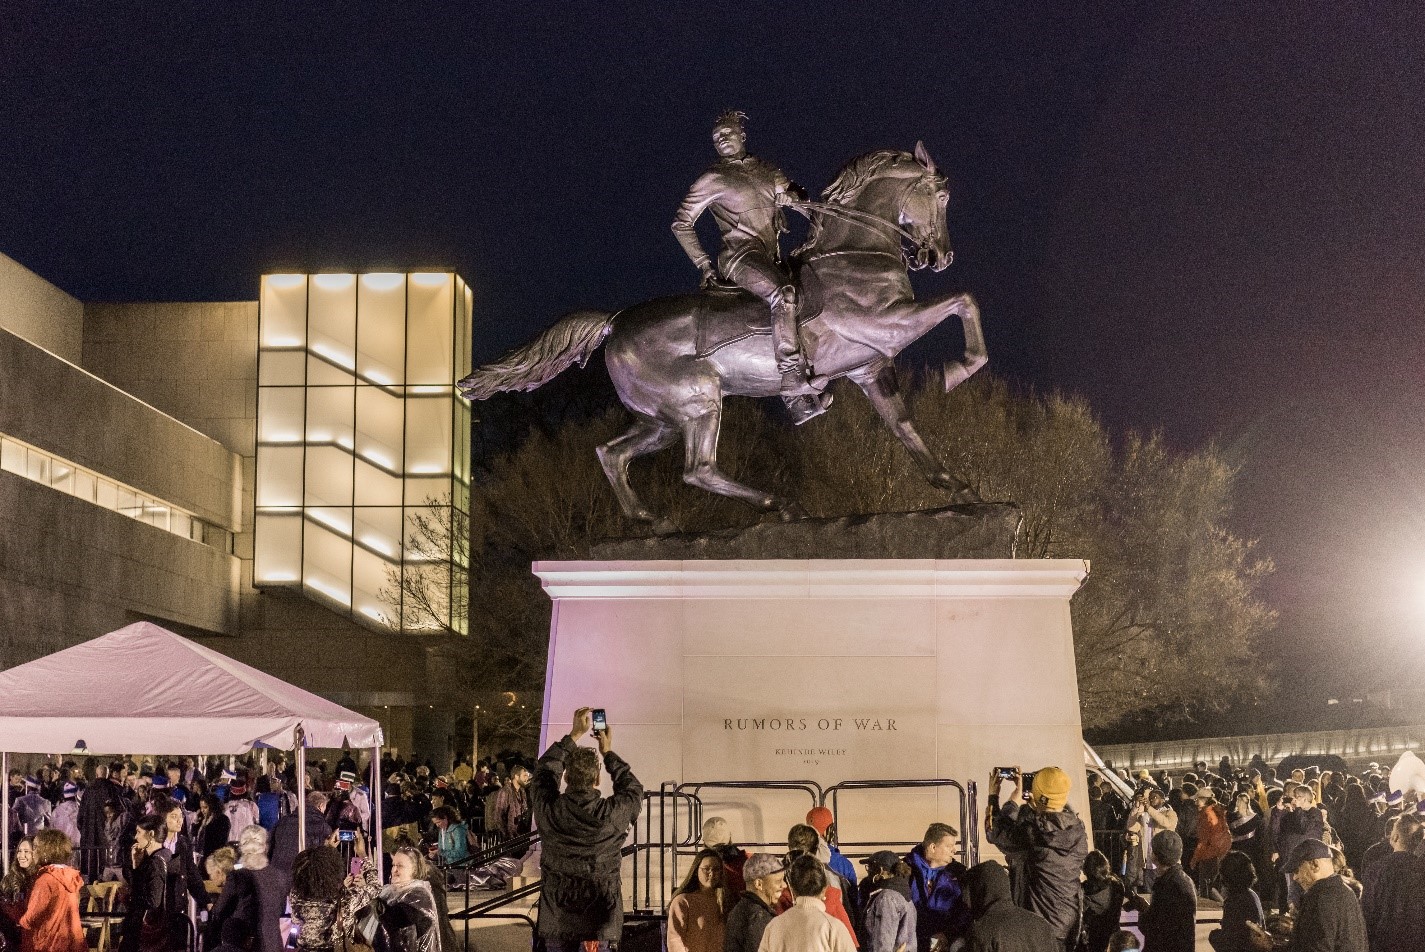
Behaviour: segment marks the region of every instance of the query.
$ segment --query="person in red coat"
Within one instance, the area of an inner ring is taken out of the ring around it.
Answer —
[[[1197,841],[1191,861],[1191,866],[1197,877],[1200,894],[1210,895],[1214,890],[1221,861],[1232,848],[1232,833],[1225,810],[1217,801],[1213,789],[1204,785],[1195,796],[1198,808]]]
[[[39,870],[24,915],[21,919],[21,952],[88,952],[80,919],[78,894],[83,882],[81,874],[70,865],[73,849],[71,841],[63,832],[52,828],[39,831],[34,838],[36,861]]]

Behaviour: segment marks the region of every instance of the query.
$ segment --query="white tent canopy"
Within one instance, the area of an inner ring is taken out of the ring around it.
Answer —
[[[379,723],[148,622],[141,622],[0,673],[0,743],[8,753],[58,753],[81,747],[93,754],[116,754],[129,752],[242,754],[257,746],[293,750],[296,727],[302,726],[308,747],[378,748],[384,741]]]

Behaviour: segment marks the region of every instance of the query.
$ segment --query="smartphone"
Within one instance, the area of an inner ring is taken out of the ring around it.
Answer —
[[[1011,781],[1015,779],[1016,770],[1012,767],[1000,767],[996,769],[998,779]]]
[[[1032,788],[1035,775],[1036,772],[1021,773],[1022,789],[1022,798],[1027,802],[1032,798]]]
[[[338,838],[340,842],[354,842],[356,839],[356,830],[340,830],[338,833]]]
[[[592,731],[597,734],[605,732],[608,726],[605,709],[597,708],[592,711]]]

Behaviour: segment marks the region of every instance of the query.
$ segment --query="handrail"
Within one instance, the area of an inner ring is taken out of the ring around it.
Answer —
[[[463,859],[442,866],[443,869],[477,868],[495,860],[518,847],[522,853],[527,851],[541,839],[538,831],[531,832],[502,840],[478,852],[469,854]]]
[[[825,805],[829,798],[834,821],[838,814],[838,796],[841,791],[893,789],[918,789],[944,787],[951,787],[959,791],[961,835],[961,858],[966,866],[973,866],[978,860],[979,835],[977,823],[976,784],[972,781],[968,781],[968,786],[949,778],[888,780],[853,780],[840,782],[826,789],[822,796],[821,804]],[[838,846],[876,846],[885,845],[883,841],[847,841],[838,839]]]

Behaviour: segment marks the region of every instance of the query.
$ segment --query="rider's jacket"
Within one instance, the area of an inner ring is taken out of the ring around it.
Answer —
[[[794,188],[781,170],[750,155],[721,159],[695,182],[674,217],[672,229],[690,259],[701,268],[710,259],[698,239],[693,225],[705,210],[710,210],[721,234],[722,244],[717,267],[726,276],[740,257],[753,249],[762,251],[774,261],[779,260],[778,235],[787,228],[776,198]]]

